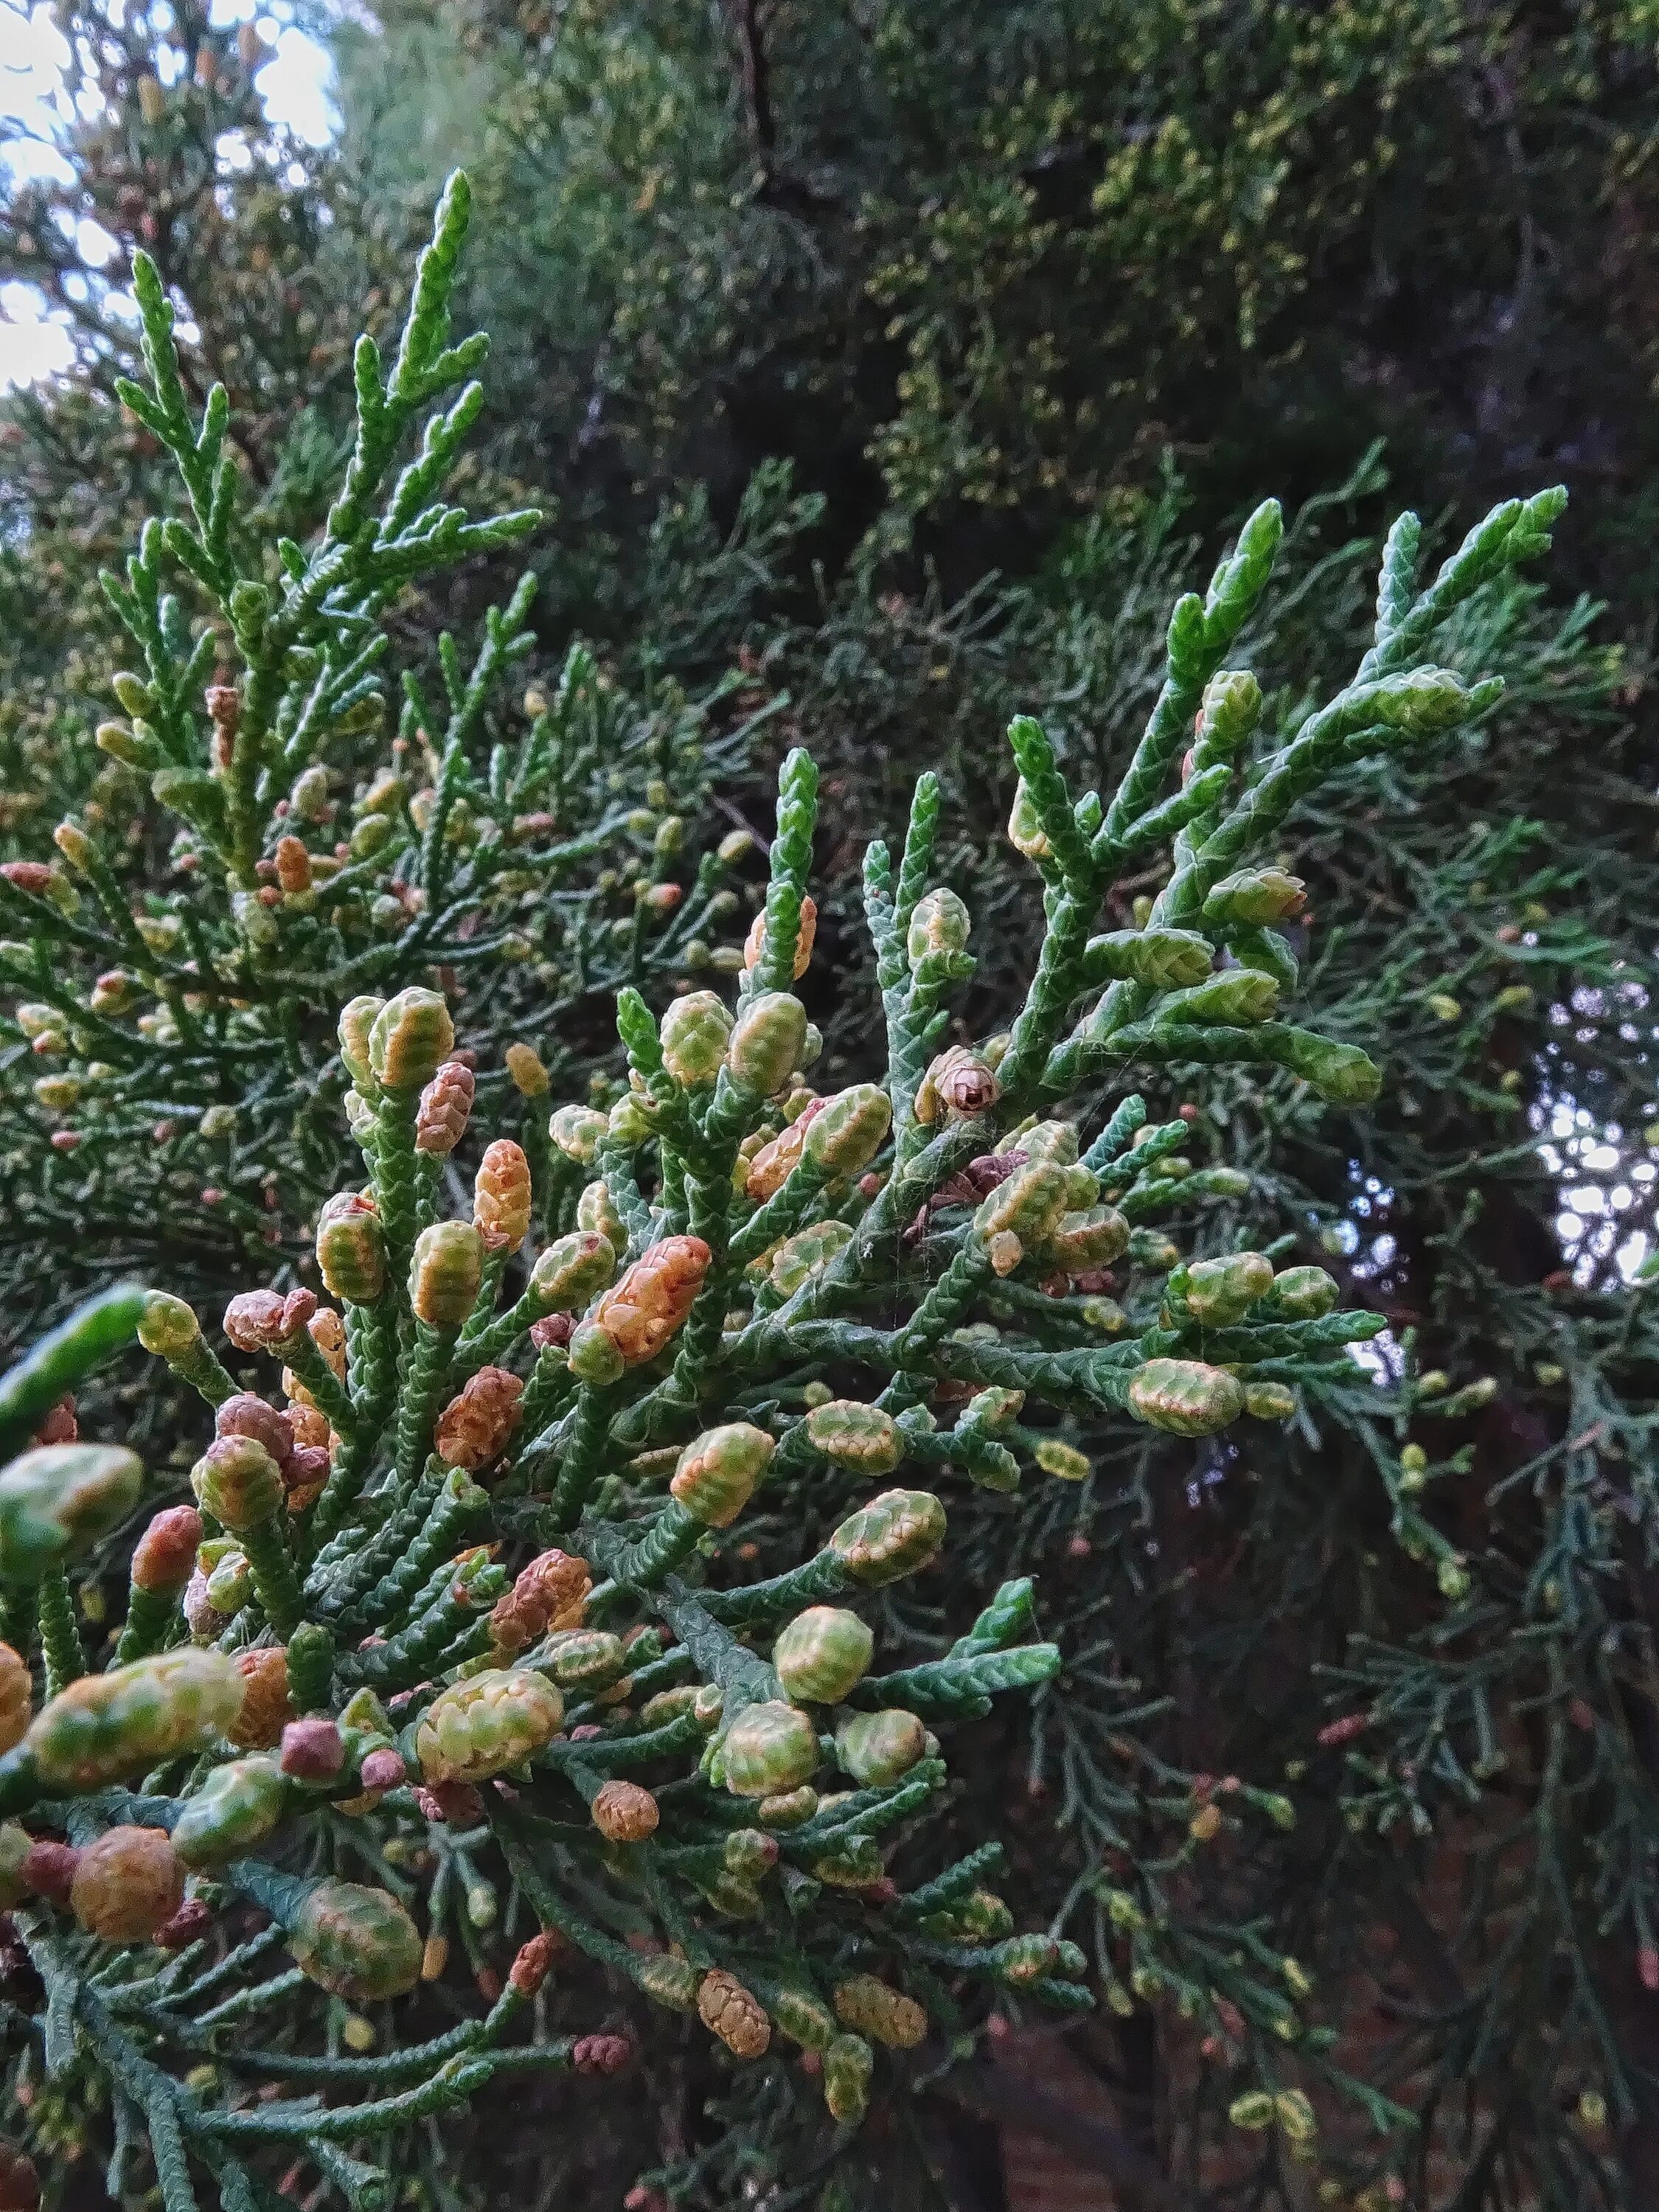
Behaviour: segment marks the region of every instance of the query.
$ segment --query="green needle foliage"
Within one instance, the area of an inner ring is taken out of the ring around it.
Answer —
[[[783,763],[769,883],[732,1008],[710,990],[617,1000],[630,1081],[608,1111],[572,1101],[529,1139],[486,1146],[466,1216],[447,1201],[477,1085],[438,991],[357,994],[337,1024],[364,1182],[344,1178],[316,1224],[317,1292],[292,1277],[231,1298],[220,1357],[189,1304],[161,1291],[89,1311],[0,1389],[5,1418],[40,1438],[0,1474],[0,1567],[11,1643],[0,1661],[0,1876],[45,1996],[8,2022],[55,2074],[89,2064],[123,2115],[116,2171],[141,2125],[168,2212],[201,2200],[256,2205],[294,2160],[356,2206],[390,2203],[404,2135],[514,2071],[610,2071],[627,2049],[610,2034],[548,2035],[537,1997],[564,1945],[659,2006],[692,2013],[738,2063],[769,2061],[775,2029],[805,2048],[835,2122],[863,2113],[876,2058],[967,2027],[991,1997],[1086,2009],[1088,1956],[1061,1936],[1023,1932],[993,1888],[997,1838],[932,1851],[923,1823],[945,1808],[945,1734],[1052,1678],[1068,1655],[1039,1641],[1029,1578],[983,1587],[934,1657],[904,1656],[903,1592],[945,1553],[957,1515],[1085,1472],[1068,1427],[1194,1438],[1294,1416],[1301,1392],[1341,1387],[1382,1316],[1341,1310],[1329,1275],[1250,1249],[1188,1258],[1161,1226],[1170,1212],[1237,1201],[1244,1179],[1183,1159],[1187,1121],[1152,1124],[1127,1073],[1169,1060],[1286,1069],[1335,1103],[1375,1097],[1378,1073],[1363,1052],[1282,1018],[1295,968],[1280,932],[1300,888],[1272,859],[1291,808],[1348,759],[1417,744],[1485,711],[1498,686],[1463,683],[1423,657],[1437,624],[1488,576],[1542,550],[1559,494],[1500,507],[1424,587],[1409,518],[1389,542],[1373,644],[1350,682],[1285,739],[1256,741],[1260,689],[1224,664],[1271,572],[1280,524],[1270,503],[1170,623],[1164,684],[1132,763],[1110,798],[1070,790],[1039,724],[1016,720],[1013,840],[1042,880],[1046,931],[1017,1018],[999,1035],[944,1042],[973,967],[969,908],[937,876],[938,787],[919,782],[901,855],[872,846],[864,879],[886,1042],[885,1079],[819,1097],[805,1078],[819,1046],[794,987],[811,962],[817,771],[799,750]],[[71,1595],[83,1565],[157,1500],[136,1454],[79,1441],[56,1391],[102,1356],[135,1316],[138,1336],[211,1409],[214,1433],[190,1469],[195,1504],[164,1506],[130,1547],[130,1601],[106,1666],[90,1667]],[[350,1874],[452,1856],[506,1886],[520,1944],[492,2001],[447,2031],[343,2058],[329,2045],[330,2002],[395,2006],[441,1958],[442,1898]],[[826,1532],[757,1580],[727,1537],[753,1497]],[[1170,872],[1143,925],[1094,932],[1109,884],[1155,853]],[[1387,2100],[1335,2068],[1310,2040],[1308,2069],[1386,2119]],[[1277,2081],[1258,2093],[1295,2139],[1305,2093]],[[243,617],[252,689],[276,614]],[[1295,1978],[1254,2005],[1298,2033]],[[1115,1923],[1140,1929],[1144,1905],[1113,1886],[1098,1893]],[[1239,1783],[1238,1806],[1281,1820],[1281,1797]],[[269,2007],[284,2037],[249,2048],[244,2022]],[[223,2088],[250,2069],[276,2094],[249,2106]],[[213,823],[235,881],[235,805]],[[1099,1288],[1120,1264],[1137,1285],[1127,1305]],[[1129,1988],[1157,1985],[1150,1951]]]
[[[471,665],[447,632],[438,638],[434,670],[405,667],[395,722],[386,693],[398,605],[418,580],[513,550],[535,528],[533,510],[474,520],[444,491],[482,401],[483,336],[451,342],[449,304],[470,203],[459,175],[445,192],[392,362],[365,336],[356,348],[355,439],[325,523],[308,544],[265,538],[266,511],[250,514],[224,386],[191,402],[160,268],[142,252],[134,262],[147,382],[118,381],[121,401],[176,464],[185,511],[147,522],[123,573],[102,580],[138,664],[109,680],[123,717],[99,726],[96,744],[119,771],[54,833],[57,855],[0,864],[0,926],[9,1002],[0,1019],[0,1087],[9,1141],[9,1323],[18,1330],[92,1273],[166,1255],[217,1294],[263,1246],[297,1242],[301,1215],[338,1180],[338,1088],[330,1089],[334,1009],[355,992],[442,975],[471,994],[495,1091],[507,1042],[550,1032],[562,1077],[582,1057],[581,1021],[560,1022],[584,997],[599,1007],[625,982],[709,959],[707,930],[735,900],[714,852],[694,872],[682,825],[705,783],[700,712],[668,685],[648,707],[624,696],[580,647],[571,647],[556,685],[506,696],[534,647],[532,574],[485,615]],[[533,1098],[549,1078],[526,1048],[518,1070]]]

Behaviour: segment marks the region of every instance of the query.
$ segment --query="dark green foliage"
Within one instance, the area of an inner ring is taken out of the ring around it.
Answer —
[[[1440,0],[1310,9],[1279,0],[969,7],[901,0],[861,8],[394,2],[384,38],[343,41],[346,157],[379,191],[419,198],[450,160],[466,159],[497,222],[481,281],[512,398],[496,431],[514,471],[561,495],[572,584],[595,582],[593,532],[635,534],[665,483],[690,476],[727,502],[759,459],[787,454],[831,501],[830,547],[933,552],[956,592],[996,564],[1025,566],[1063,522],[1141,483],[1166,439],[1206,452],[1210,482],[1249,491],[1266,459],[1310,493],[1384,428],[1461,483],[1510,489],[1516,469],[1582,470],[1607,508],[1585,532],[1604,575],[1638,597],[1652,446],[1644,393],[1653,357],[1650,140],[1659,113],[1650,11],[1638,0],[1603,0],[1551,14]]]

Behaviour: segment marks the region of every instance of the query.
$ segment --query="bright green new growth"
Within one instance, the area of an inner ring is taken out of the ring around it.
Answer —
[[[54,1513],[26,1458],[17,1545],[0,1552],[10,1630],[46,1697],[0,1765],[0,1814],[82,1851],[102,1836],[165,1830],[198,1887],[182,1913],[147,1930],[178,1955],[112,1954],[20,1875],[20,1922],[48,1988],[46,2048],[80,2030],[152,2138],[167,2210],[263,2201],[264,2160],[308,2160],[356,2206],[388,2201],[375,2142],[516,2069],[594,2065],[593,2039],[543,2039],[532,2005],[550,1946],[521,1945],[500,1998],[446,2035],[362,2060],[319,2054],[329,1996],[397,2002],[414,1984],[441,1904],[353,1881],[343,1832],[490,1864],[526,1912],[657,2003],[696,2014],[739,2062],[764,2061],[776,2027],[823,2048],[825,2103],[838,2121],[860,2116],[882,2040],[905,2048],[992,1987],[1071,2010],[1090,2002],[1074,1946],[1004,1926],[993,1841],[902,1893],[886,1856],[941,1796],[950,1724],[1054,1675],[1063,1655],[1036,1640],[1031,1585],[1010,1580],[938,1657],[882,1668],[883,1590],[926,1570],[951,1540],[951,1496],[1078,1473],[1066,1419],[1122,1416],[1185,1437],[1293,1411],[1297,1383],[1341,1372],[1381,1317],[1338,1311],[1328,1278],[1249,1252],[1188,1264],[1154,1224],[1237,1185],[1179,1158],[1185,1122],[1153,1128],[1122,1081],[1134,1065],[1234,1061],[1289,1067],[1334,1101],[1364,1101],[1383,1079],[1363,1053],[1280,1018],[1297,966],[1273,927],[1297,895],[1274,856],[1294,805],[1340,764],[1476,716],[1496,694],[1418,662],[1438,622],[1499,568],[1540,550],[1556,495],[1500,507],[1421,593],[1410,570],[1414,531],[1391,538],[1375,642],[1351,684],[1278,742],[1257,736],[1260,692],[1223,663],[1269,579],[1279,511],[1260,509],[1209,588],[1176,608],[1162,696],[1117,793],[1073,794],[1036,721],[1009,732],[1022,779],[1010,835],[1040,873],[1047,928],[1035,975],[1006,1035],[944,1045],[971,959],[971,915],[935,878],[938,789],[919,784],[901,861],[873,846],[864,878],[889,1050],[884,1081],[823,1101],[811,1091],[801,970],[817,775],[799,752],[783,764],[769,894],[735,1014],[658,1018],[635,988],[617,994],[631,1089],[608,1114],[572,1104],[489,1150],[471,1220],[450,1218],[444,1170],[472,1102],[430,974],[443,952],[419,936],[388,1004],[360,965],[341,1036],[362,1176],[341,1177],[325,1227],[371,1218],[380,1240],[326,1261],[339,1309],[290,1282],[233,1298],[223,1328],[246,1374],[225,1370],[174,1301],[128,1316],[215,1415],[196,1470],[201,1589],[156,1583],[120,1670],[94,1674],[68,1636]],[[309,637],[320,655],[441,542],[473,543],[416,462],[378,516],[373,494],[404,418],[477,356],[443,342],[459,195],[447,200],[394,369],[359,351],[359,443],[320,554],[285,553],[283,585],[256,599],[228,550],[234,494],[211,402],[198,434],[167,377],[164,302],[145,297],[157,435],[190,439],[192,514],[166,542],[224,606],[246,668],[236,728],[189,817],[233,886],[257,884],[262,781],[283,738],[287,659]],[[750,1583],[721,1535],[755,1501],[787,1495],[826,1533],[785,1571]],[[441,769],[425,831],[401,845],[438,912],[459,765]],[[1165,851],[1172,870],[1142,929],[1095,934],[1109,888]],[[220,1958],[211,1916],[228,1893],[267,1914],[271,1930]],[[248,2051],[231,2023],[280,2003],[292,2038]],[[25,1440],[46,1405],[39,1378],[0,1383]],[[1099,1279],[1120,1263],[1141,1291],[1135,1326]],[[280,2094],[247,2105],[222,2085],[245,2069]],[[532,1224],[518,1251],[496,1225],[521,1194]]]

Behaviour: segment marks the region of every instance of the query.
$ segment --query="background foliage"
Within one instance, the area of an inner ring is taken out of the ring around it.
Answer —
[[[1356,2068],[1417,2114],[1416,2131],[1343,2134],[1332,2202],[1462,2211],[1638,2203],[1656,2186],[1651,1637],[1653,1324],[1626,1279],[1652,1200],[1654,9],[1643,0],[1381,6],[386,1],[380,32],[337,33],[343,129],[337,145],[268,150],[234,37],[131,9],[58,199],[97,215],[119,251],[103,272],[77,270],[50,195],[16,195],[0,218],[0,271],[120,288],[132,247],[153,250],[198,341],[191,373],[235,399],[259,520],[303,539],[350,423],[349,340],[424,224],[442,173],[459,158],[479,203],[465,311],[495,339],[462,489],[474,506],[545,510],[535,622],[550,672],[580,633],[641,728],[666,715],[708,750],[686,762],[709,832],[763,821],[763,781],[789,741],[808,743],[830,801],[818,840],[821,951],[805,986],[836,1083],[870,1073],[855,864],[920,765],[944,778],[951,879],[971,887],[982,958],[969,1012],[981,1032],[1009,1002],[1040,927],[1037,902],[1000,832],[1013,793],[1000,728],[1035,714],[1077,787],[1110,787],[1162,672],[1162,627],[1263,491],[1282,489],[1291,523],[1282,590],[1243,641],[1283,727],[1346,673],[1366,616],[1387,483],[1455,536],[1485,501],[1560,477],[1573,497],[1548,580],[1493,586],[1464,613],[1443,657],[1502,667],[1510,694],[1497,715],[1408,767],[1359,767],[1319,795],[1289,856],[1310,884],[1303,988],[1329,1032],[1371,1048],[1386,1071],[1382,1098],[1348,1118],[1297,1091],[1222,1068],[1154,1078],[1154,1116],[1194,1109],[1193,1153],[1255,1179],[1231,1234],[1343,1264],[1352,1297],[1389,1319],[1376,1373],[1315,1403],[1282,1444],[1103,1451],[1091,1480],[987,1504],[973,1570],[1036,1571],[1046,1629],[1074,1659],[1026,1734],[988,1732],[963,1832],[1011,1800],[1032,1838],[1022,1869],[1121,1981],[1141,1940],[1095,1893],[1175,1856],[1151,1964],[1187,1972],[1212,1914],[1305,1962]],[[21,858],[73,806],[131,822],[131,878],[149,882],[167,842],[90,736],[124,661],[94,576],[161,501],[161,454],[112,397],[134,337],[118,315],[82,323],[82,358],[7,413],[0,763],[5,838]],[[789,2099],[718,2104],[677,2057],[608,2086],[616,2150],[592,2154],[612,2201],[654,2129],[677,2201],[994,2203],[957,2106],[921,2094],[819,2167]],[[1065,2092],[1109,2136],[1073,2153],[1123,2174],[1135,2154],[1219,2203],[1300,2203],[1285,2150],[1228,2126],[1200,2045],[1168,1990],[1074,2033],[1092,2081]],[[438,629],[471,629],[510,583],[487,562],[392,611],[401,662],[430,672]],[[1191,1778],[1233,1773],[1293,1796],[1296,1829],[1181,1842],[1203,1810]],[[5,1123],[9,1188],[54,1172],[15,1059]],[[18,1241],[11,1317],[39,1307],[42,1245]],[[197,1266],[203,1217],[153,1240],[155,1267]],[[1017,2134],[1003,2160],[1008,2203],[1031,2203]],[[997,2105],[995,2068],[963,2070],[981,2112]],[[228,173],[220,133],[240,129],[251,168]],[[1127,1698],[1174,1704],[1126,1732]]]

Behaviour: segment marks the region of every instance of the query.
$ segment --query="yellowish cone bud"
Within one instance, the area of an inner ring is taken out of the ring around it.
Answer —
[[[792,1706],[773,1699],[744,1707],[728,1727],[722,1747],[726,1788],[736,1796],[764,1798],[791,1790],[809,1781],[820,1759],[816,1728],[806,1716]]]
[[[374,1077],[385,1089],[399,1091],[418,1091],[431,1079],[440,1064],[449,1057],[454,1045],[454,1032],[447,1006],[441,993],[412,986],[389,1000],[375,1017],[368,1037],[368,1060]]]
[[[892,1472],[904,1458],[904,1437],[891,1416],[878,1407],[855,1401],[834,1400],[811,1411],[805,1420],[805,1431],[815,1449],[836,1463],[860,1475],[878,1478]]]
[[[867,1672],[873,1656],[873,1632],[857,1614],[841,1607],[815,1605],[799,1615],[781,1632],[773,1650],[773,1665],[787,1695],[796,1701],[836,1705],[846,1698]]]
[[[509,1139],[493,1141],[485,1151],[475,1181],[474,1223],[491,1250],[502,1244],[509,1254],[518,1252],[528,1231],[532,1201],[529,1164],[520,1146]]]
[[[521,1042],[514,1042],[507,1048],[504,1058],[508,1074],[521,1096],[533,1099],[546,1096],[550,1086],[547,1068],[532,1046]]]
[[[418,1932],[402,1905],[385,1890],[330,1879],[321,1882],[307,1895],[289,1932],[289,1946],[295,1962],[309,1979],[326,1990],[356,2002],[379,2002],[407,1993],[419,1979],[423,1948]]]
[[[891,2048],[914,2049],[926,2038],[928,2024],[927,2013],[917,2002],[869,1974],[857,1974],[838,1983],[832,1995],[836,2016],[845,2028]]]
[[[942,1545],[945,1531],[945,1511],[937,1496],[923,1492],[894,1490],[884,1493],[842,1522],[832,1534],[829,1543],[852,1578],[866,1588],[880,1587],[916,1571],[933,1557]]]
[[[427,1783],[482,1780],[520,1765],[548,1744],[563,1724],[562,1698],[555,1686],[531,1669],[487,1669],[443,1691],[416,1723],[414,1747]]]
[[[733,1423],[703,1432],[682,1451],[669,1487],[673,1497],[700,1522],[710,1528],[726,1528],[738,1518],[763,1474],[775,1449],[774,1439],[763,1431],[748,1423]]]
[[[1216,1432],[1240,1417],[1245,1407],[1244,1389],[1238,1381],[1223,1370],[1198,1362],[1162,1358],[1148,1361],[1136,1372],[1128,1389],[1128,1409],[1137,1419],[1172,1434],[1198,1437]]]
[[[699,1088],[714,1083],[722,1066],[733,1024],[732,1015],[717,994],[707,990],[690,993],[673,1001],[664,1014],[659,1032],[665,1065],[672,1079],[684,1088]]]
[[[757,1998],[726,1970],[715,1969],[705,1975],[699,1984],[696,2001],[698,2013],[705,2026],[739,2058],[750,2059],[763,2056],[770,2042],[770,2019]]]
[[[727,1044],[726,1063],[733,1079],[748,1091],[760,1097],[770,1097],[780,1090],[799,1063],[807,1026],[805,1011],[799,1000],[788,993],[769,992],[754,996],[740,1011]]]
[[[432,1328],[447,1331],[458,1330],[471,1311],[483,1279],[483,1243],[477,1228],[470,1224],[452,1221],[433,1224],[419,1234],[412,1255],[409,1282],[410,1303],[417,1318]]]

